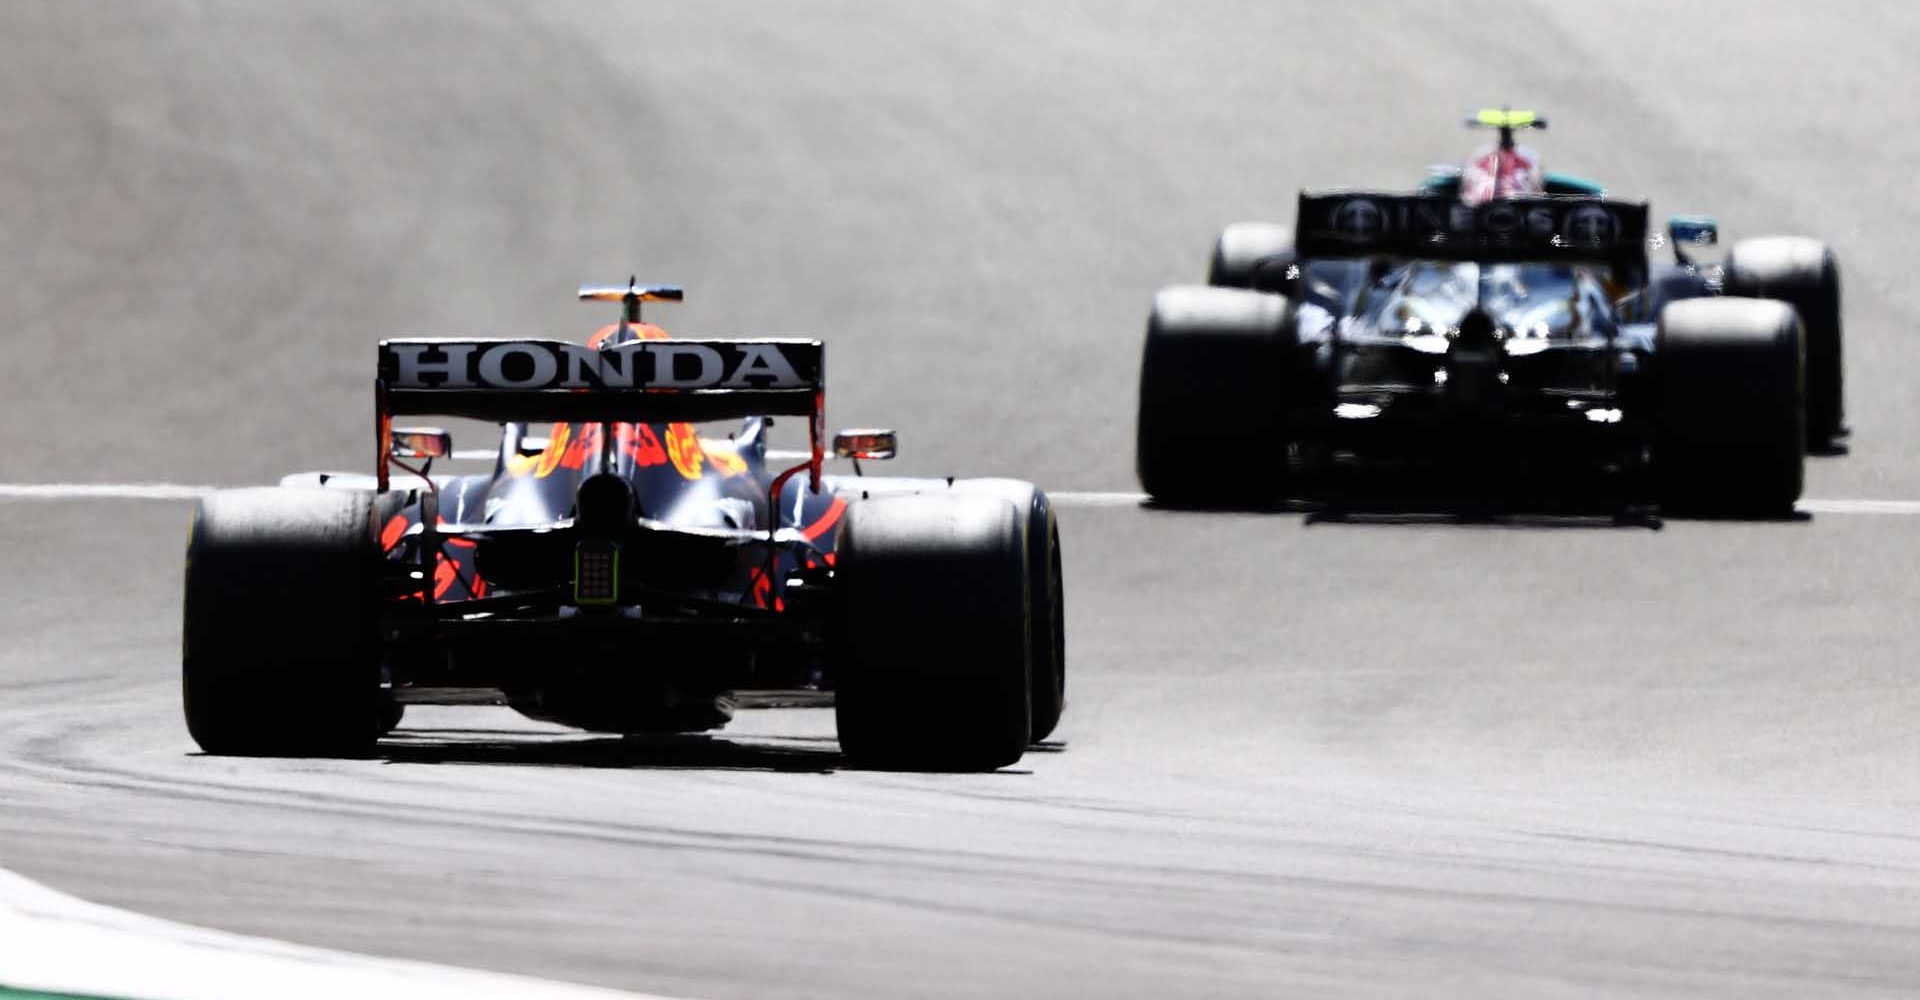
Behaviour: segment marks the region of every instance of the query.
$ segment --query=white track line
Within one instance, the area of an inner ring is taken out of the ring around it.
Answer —
[[[1797,504],[1797,510],[1810,513],[1901,515],[1920,514],[1920,501],[1903,500],[1849,499],[1804,499]]]
[[[8,990],[150,1000],[342,1000],[517,1000],[534,997],[562,1000],[663,1000],[652,996],[414,962],[375,958],[198,928],[107,907],[70,897],[0,869],[0,994]]]
[[[0,499],[43,500],[96,499],[174,500],[194,500],[212,492],[219,487],[159,483],[139,484],[103,484],[48,483],[44,484],[0,484]]]
[[[0,483],[0,500],[74,500],[97,499],[175,501],[195,500],[220,488],[215,486],[160,483],[104,484],[61,483]],[[1797,506],[1800,511],[1815,514],[1920,515],[1920,500],[1878,499],[1810,499],[1801,500]],[[1145,493],[1118,491],[1049,491],[1050,498],[1061,507],[1095,508],[1139,506],[1148,499]]]
[[[1052,503],[1065,507],[1132,507],[1141,505],[1148,499],[1145,493],[1113,492],[1064,491],[1048,490],[1047,494]]]

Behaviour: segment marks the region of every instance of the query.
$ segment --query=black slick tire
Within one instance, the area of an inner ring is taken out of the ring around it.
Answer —
[[[1657,417],[1653,456],[1662,505],[1675,513],[1705,516],[1784,516],[1790,513],[1802,490],[1804,463],[1803,351],[1801,324],[1793,308],[1779,301],[1704,297],[1668,304],[1660,313],[1656,351]]]
[[[1243,222],[1229,225],[1216,240],[1209,266],[1207,282],[1210,286],[1240,288],[1291,294],[1298,283],[1287,272],[1297,264],[1294,252],[1292,228],[1274,223]]]
[[[1743,240],[1731,246],[1725,262],[1724,291],[1729,296],[1774,299],[1788,303],[1799,313],[1805,340],[1805,378],[1807,433],[1810,446],[1825,447],[1844,431],[1844,368],[1839,267],[1832,251],[1822,242],[1803,237],[1779,236]]]
[[[1144,490],[1158,501],[1199,506],[1273,503],[1285,498],[1288,446],[1287,407],[1297,340],[1292,303],[1281,296],[1228,288],[1181,286],[1160,291],[1152,306],[1142,358],[1136,432],[1136,470]]]
[[[1064,711],[1067,666],[1063,567],[1058,525],[1048,495],[1031,483],[1012,479],[984,478],[955,481],[955,491],[1002,497],[1026,514],[1025,531],[1029,577],[1032,657],[1030,663],[1031,740],[1037,743],[1052,735]]]
[[[1044,494],[1040,494],[1041,506],[1029,526],[1030,573],[1033,605],[1032,610],[1030,700],[1031,709],[1030,742],[1038,743],[1053,734],[1064,712],[1067,673],[1064,584],[1061,547],[1058,527]]]
[[[183,622],[183,705],[189,734],[207,754],[252,756],[352,756],[366,753],[392,716],[381,692],[376,632],[379,557],[371,523],[375,495],[360,491],[287,488],[223,490],[200,501],[188,547]]]
[[[1031,739],[1031,619],[1024,512],[1004,499],[986,495],[946,494],[880,497],[854,505],[836,541],[836,621],[835,636],[836,719],[842,751],[852,764],[886,769],[958,771],[993,770],[1019,761]]]

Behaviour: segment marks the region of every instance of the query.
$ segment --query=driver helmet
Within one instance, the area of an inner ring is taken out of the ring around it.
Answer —
[[[1478,205],[1500,199],[1544,194],[1544,176],[1538,157],[1531,148],[1517,145],[1488,144],[1475,152],[1466,163],[1461,174],[1460,197],[1465,204]]]

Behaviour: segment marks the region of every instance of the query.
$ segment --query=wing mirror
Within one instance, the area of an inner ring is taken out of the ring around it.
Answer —
[[[1668,222],[1668,234],[1676,246],[1685,245],[1700,247],[1715,245],[1718,241],[1718,231],[1716,219],[1706,216],[1691,216],[1680,215],[1671,217]]]
[[[1678,264],[1692,266],[1693,262],[1688,253],[1688,248],[1698,248],[1717,244],[1718,238],[1717,222],[1710,216],[1670,216],[1668,223],[1668,233],[1672,241],[1675,259]]]
[[[440,428],[426,427],[396,428],[391,431],[391,442],[390,455],[397,458],[426,459],[445,458],[451,456],[453,449],[450,433]]]
[[[841,430],[833,437],[833,453],[837,458],[852,459],[856,474],[860,473],[860,460],[887,460],[896,457],[898,444],[896,431],[888,429]]]
[[[856,430],[843,430],[835,434],[833,440],[833,452],[836,457],[852,459],[885,460],[894,458],[897,452],[897,433],[889,429],[860,429]]]

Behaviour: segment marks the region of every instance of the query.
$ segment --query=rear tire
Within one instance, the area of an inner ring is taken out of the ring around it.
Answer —
[[[1804,459],[1803,354],[1801,323],[1792,307],[1777,301],[1704,297],[1668,304],[1660,314],[1656,353],[1658,394],[1654,463],[1663,505],[1677,512],[1713,516],[1782,516],[1790,513],[1802,490]]]
[[[376,622],[379,558],[372,521],[374,493],[285,487],[220,491],[201,501],[190,537],[185,585],[183,644],[183,705],[189,734],[207,754],[252,756],[352,756],[366,753],[390,717],[380,684]]]
[[[1030,742],[1038,743],[1053,734],[1064,711],[1066,679],[1064,593],[1062,557],[1058,528],[1042,493],[1043,514],[1036,516],[1029,529],[1030,570],[1032,582],[1032,637]]]
[[[388,698],[381,703],[378,731],[379,736],[386,736],[396,729],[403,720],[405,715],[405,705]]]
[[[1030,702],[1032,715],[1030,741],[1038,743],[1053,733],[1063,712],[1066,679],[1064,593],[1059,533],[1048,496],[1030,482],[1010,479],[982,478],[958,480],[951,487],[956,493],[1002,497],[1027,515],[1025,527],[1031,618]]]
[[[1837,262],[1831,250],[1819,241],[1802,237],[1764,237],[1737,242],[1729,251],[1725,266],[1725,291],[1728,296],[1774,299],[1788,303],[1798,311],[1805,341],[1805,395],[1808,444],[1817,447],[1827,446],[1844,431],[1844,388],[1840,280]]]
[[[1298,280],[1288,276],[1289,270],[1297,265],[1291,227],[1261,222],[1245,222],[1229,225],[1217,239],[1210,262],[1207,282],[1210,286],[1242,288],[1292,295]]]
[[[1284,498],[1288,453],[1287,407],[1297,335],[1292,304],[1283,297],[1235,289],[1185,286],[1165,289],[1156,296],[1149,321],[1142,362],[1136,435],[1136,469],[1144,490],[1159,501],[1205,505],[1271,503]]]
[[[836,542],[837,653],[836,718],[842,750],[849,760],[860,765],[906,770],[992,770],[1018,762],[1031,738],[1031,625],[1025,511],[994,495],[883,496],[854,505]]]

